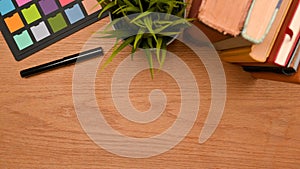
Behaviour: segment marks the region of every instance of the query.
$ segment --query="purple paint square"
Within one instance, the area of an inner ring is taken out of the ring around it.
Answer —
[[[58,7],[55,1],[56,0],[43,0],[39,1],[39,4],[42,9],[43,13],[46,15],[47,15],[54,11],[58,9]]]

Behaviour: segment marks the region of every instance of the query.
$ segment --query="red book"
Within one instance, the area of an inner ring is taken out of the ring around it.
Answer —
[[[300,11],[299,0],[295,0],[299,2],[295,6],[291,6],[291,8],[289,11],[277,37],[274,45],[271,51],[269,58],[267,59],[267,63],[269,64],[273,64],[285,67],[290,59],[291,56],[293,51],[292,49],[294,49],[296,45],[300,35],[299,30],[300,32],[300,21],[299,23],[300,17]]]

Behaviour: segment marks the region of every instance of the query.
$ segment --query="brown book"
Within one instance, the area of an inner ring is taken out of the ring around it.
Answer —
[[[252,0],[202,0],[202,3],[199,10],[199,14],[198,17],[200,21],[224,34],[229,34],[235,36],[239,35],[240,34],[242,29],[250,7],[252,2]]]
[[[251,65],[251,63],[245,64],[242,65],[244,70],[250,72],[275,72],[290,75],[295,73],[296,72],[297,72],[300,62],[300,43],[298,39],[297,45],[292,51],[292,55],[288,62],[287,66],[283,67],[278,65],[270,64],[267,63],[255,66]]]
[[[296,73],[292,75],[289,76],[289,75],[275,73],[269,72],[255,72],[251,73],[251,74],[254,78],[270,80],[285,82],[294,83],[300,84],[300,65],[299,67],[300,61],[300,51],[299,42],[298,45],[294,52],[293,58],[292,59],[289,64],[289,67],[294,68],[298,67],[297,68]],[[287,74],[290,72],[284,72]],[[289,71],[288,69],[287,71]]]
[[[271,80],[275,81],[286,82],[300,84],[300,66],[298,69],[298,72],[293,75],[290,76],[282,74],[278,74],[269,72],[259,72],[251,73],[251,74],[254,78],[261,79]]]
[[[276,18],[281,18],[285,9],[288,7],[292,0],[253,0],[251,6],[249,10],[244,24],[240,35],[234,38],[227,39],[213,44],[217,50],[223,50],[250,46],[256,44],[260,45],[266,41],[268,36],[274,31],[273,27],[277,27],[275,26],[278,25],[278,19]]]
[[[199,11],[200,5],[201,7],[202,0],[192,0],[191,3],[190,12],[189,10],[188,16],[189,18],[193,18],[195,19],[192,23],[205,34],[212,43],[224,40],[231,37],[230,35],[224,35],[219,32],[216,30],[210,27],[198,20]],[[185,32],[185,37],[187,40],[194,41],[201,41],[200,36],[199,38],[196,34],[197,30],[195,30],[195,26],[194,28],[187,29]],[[200,39],[197,39],[198,38]]]
[[[231,51],[239,50],[238,48],[234,49],[225,50],[220,53],[222,53],[220,56],[224,61],[238,63],[242,63],[249,62],[250,59],[254,62],[258,62],[254,65],[261,64],[262,64],[268,60],[273,47],[281,29],[284,25],[283,25],[285,22],[285,28],[288,23],[286,19],[287,18],[292,18],[297,6],[299,2],[294,0],[283,0],[280,8],[272,26],[264,41],[262,43],[253,45],[252,46],[244,47],[246,52],[248,53],[242,53],[235,55],[229,55],[233,52]]]
[[[275,18],[279,12],[283,0],[238,0],[240,1],[232,0],[221,0],[223,1],[215,0],[199,0],[201,1],[194,0],[192,5],[192,9],[189,15],[191,17],[197,17],[200,22],[195,22],[199,29],[201,29],[203,33],[205,33],[210,40],[218,51],[223,50],[244,47],[248,47],[254,44],[261,43],[263,41],[270,30]]]

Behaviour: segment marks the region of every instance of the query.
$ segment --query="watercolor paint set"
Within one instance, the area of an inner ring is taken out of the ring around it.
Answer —
[[[16,60],[19,61],[44,48],[95,22],[102,19],[98,17],[101,7],[96,0],[0,0],[0,29]],[[105,13],[102,18],[107,15]]]

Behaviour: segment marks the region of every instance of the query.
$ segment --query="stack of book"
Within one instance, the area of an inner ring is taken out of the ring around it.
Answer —
[[[220,58],[224,61],[236,64],[241,65],[245,71],[251,72],[252,76],[258,78],[273,80],[296,83],[300,83],[300,51],[299,43],[300,31],[300,0],[211,0],[193,0],[188,17],[197,18],[194,24],[205,33],[219,53]],[[188,32],[191,36],[194,32]],[[192,37],[195,38],[194,34]]]

